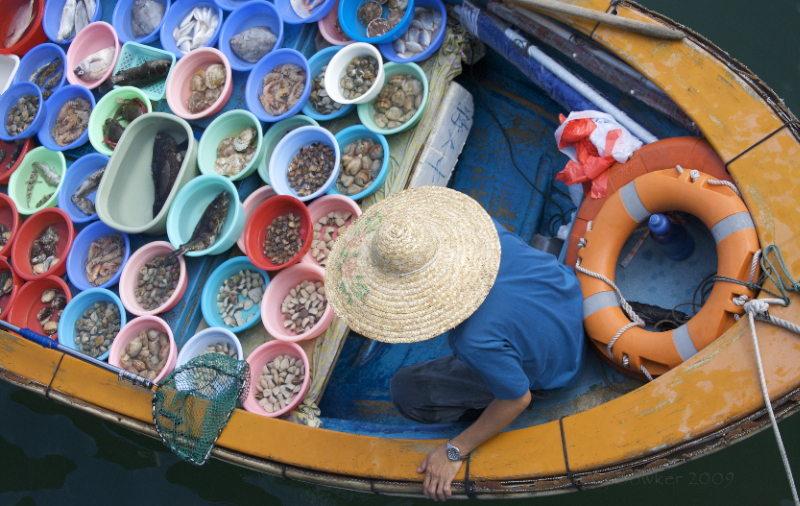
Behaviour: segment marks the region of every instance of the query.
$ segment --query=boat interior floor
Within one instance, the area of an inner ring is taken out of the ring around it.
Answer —
[[[467,66],[458,81],[473,94],[475,110],[472,128],[449,186],[472,196],[499,222],[529,242],[535,233],[553,237],[561,224],[568,223],[575,207],[569,197],[567,187],[553,178],[567,163],[567,157],[558,151],[553,134],[558,125],[558,113],[567,114],[559,105],[529,83],[526,77],[496,54],[490,54],[471,69]],[[391,401],[389,386],[392,377],[401,367],[451,354],[444,335],[428,341],[411,344],[381,344],[351,333],[343,348],[322,400],[323,427],[332,430],[385,437],[424,439],[451,437],[465,428],[468,422],[428,425],[407,420],[397,411]],[[690,301],[695,290],[705,277],[716,270],[716,249],[711,233],[699,220],[687,216],[687,227],[696,241],[695,253],[681,263],[669,260],[652,240],[646,240],[627,268],[617,267],[616,279],[627,299],[671,309],[681,303]],[[544,423],[598,406],[640,386],[640,382],[629,378],[600,363],[593,351],[589,350],[580,379],[571,388],[545,399],[537,400],[505,430],[514,430]],[[686,131],[661,115],[588,74],[572,68],[625,112],[660,138],[688,135]],[[622,250],[621,258],[628,254],[643,232],[634,232]],[[690,306],[682,306],[683,311],[691,314]]]

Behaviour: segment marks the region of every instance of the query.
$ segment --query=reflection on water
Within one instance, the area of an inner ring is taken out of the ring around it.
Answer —
[[[200,468],[184,463],[170,453],[161,443],[49,401],[0,381],[0,506],[73,505],[155,506],[160,504],[253,505],[399,505],[424,504],[417,500],[379,497],[311,486],[259,474],[213,460]],[[646,501],[649,506],[681,504],[777,505],[790,504],[790,494],[771,432],[766,431],[732,447],[670,471],[586,493],[543,498],[532,502],[539,505],[624,504]],[[676,2],[672,0],[641,0],[645,5],[697,30],[745,64],[778,92],[795,112],[800,110],[800,31],[797,27],[800,16],[797,2],[762,2],[757,9],[747,0]],[[794,470],[800,474],[800,416],[794,416],[780,425]]]

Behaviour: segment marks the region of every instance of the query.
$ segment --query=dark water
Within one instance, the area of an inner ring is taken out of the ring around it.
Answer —
[[[212,460],[200,469],[184,463],[167,451],[160,443],[51,402],[0,381],[0,506],[78,504],[84,506],[106,504],[149,506],[164,504],[253,505],[291,504],[404,505],[423,503],[415,500],[377,497],[316,487],[273,478]],[[791,496],[772,434],[769,430],[715,454],[651,477],[590,492],[543,498],[531,501],[541,505],[616,504],[646,504],[650,506],[680,504],[789,505]],[[747,66],[775,89],[795,112],[800,111],[800,2],[777,0],[767,2],[703,0],[677,2],[673,0],[639,0],[647,6],[665,14],[705,35]],[[781,427],[793,468],[800,471],[800,415],[782,422]]]

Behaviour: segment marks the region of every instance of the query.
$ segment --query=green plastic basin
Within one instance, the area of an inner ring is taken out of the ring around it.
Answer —
[[[114,151],[103,142],[103,132],[102,128],[106,120],[114,115],[119,106],[115,99],[131,99],[138,98],[146,107],[148,113],[153,111],[151,102],[145,93],[138,88],[129,86],[115,88],[105,95],[97,104],[91,114],[88,127],[89,133],[89,140],[91,144],[98,152],[107,156],[111,156]],[[123,120],[119,122],[123,127],[127,127],[128,123]]]
[[[250,162],[243,170],[234,176],[221,175],[232,181],[238,181],[251,175],[256,169],[263,155],[264,143],[264,138],[261,123],[255,115],[245,110],[231,110],[219,116],[206,128],[199,142],[198,155],[198,163],[200,172],[209,175],[218,175],[214,168],[216,157],[217,148],[221,141],[228,137],[234,137],[249,126],[255,128],[257,132],[257,150]]]
[[[402,125],[393,129],[381,128],[375,123],[373,119],[375,111],[371,101],[363,104],[359,104],[357,108],[359,118],[362,124],[371,131],[385,136],[402,132],[416,125],[421,119],[427,105],[429,93],[428,82],[427,78],[423,70],[416,63],[396,63],[392,62],[384,65],[385,75],[385,81],[384,85],[388,84],[390,78],[394,75],[403,74],[411,75],[420,80],[423,85],[423,98],[420,107],[411,119]]]
[[[11,176],[8,185],[8,195],[13,200],[18,212],[22,215],[30,215],[46,207],[56,207],[58,191],[63,183],[66,166],[66,161],[62,152],[52,151],[40,146],[27,153],[19,166]],[[27,183],[32,173],[34,162],[44,163],[60,176],[60,182],[55,188],[46,184],[41,176],[37,176],[39,181],[34,185],[29,206],[27,202]],[[46,195],[51,193],[53,195],[42,205],[37,207],[36,204]]]
[[[166,222],[169,209],[179,189],[199,173],[197,165],[197,142],[193,136],[190,125],[184,120],[172,114],[154,112],[141,116],[132,122],[125,131],[111,157],[96,194],[95,205],[99,219],[114,229],[130,234],[163,235],[166,231]],[[152,208],[155,197],[151,166],[155,136],[160,131],[165,131],[171,134],[178,143],[189,140],[188,147],[175,183],[163,207],[155,217],[152,213]]]

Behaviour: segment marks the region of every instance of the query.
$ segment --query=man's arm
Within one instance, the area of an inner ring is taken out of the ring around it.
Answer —
[[[531,400],[530,391],[520,398],[508,400],[494,399],[474,423],[451,441],[461,452],[465,456],[486,441],[507,427],[529,404]],[[461,462],[448,460],[444,444],[429,453],[420,466],[417,472],[426,473],[423,485],[424,492],[427,498],[443,501],[451,497],[451,484],[461,466]]]

